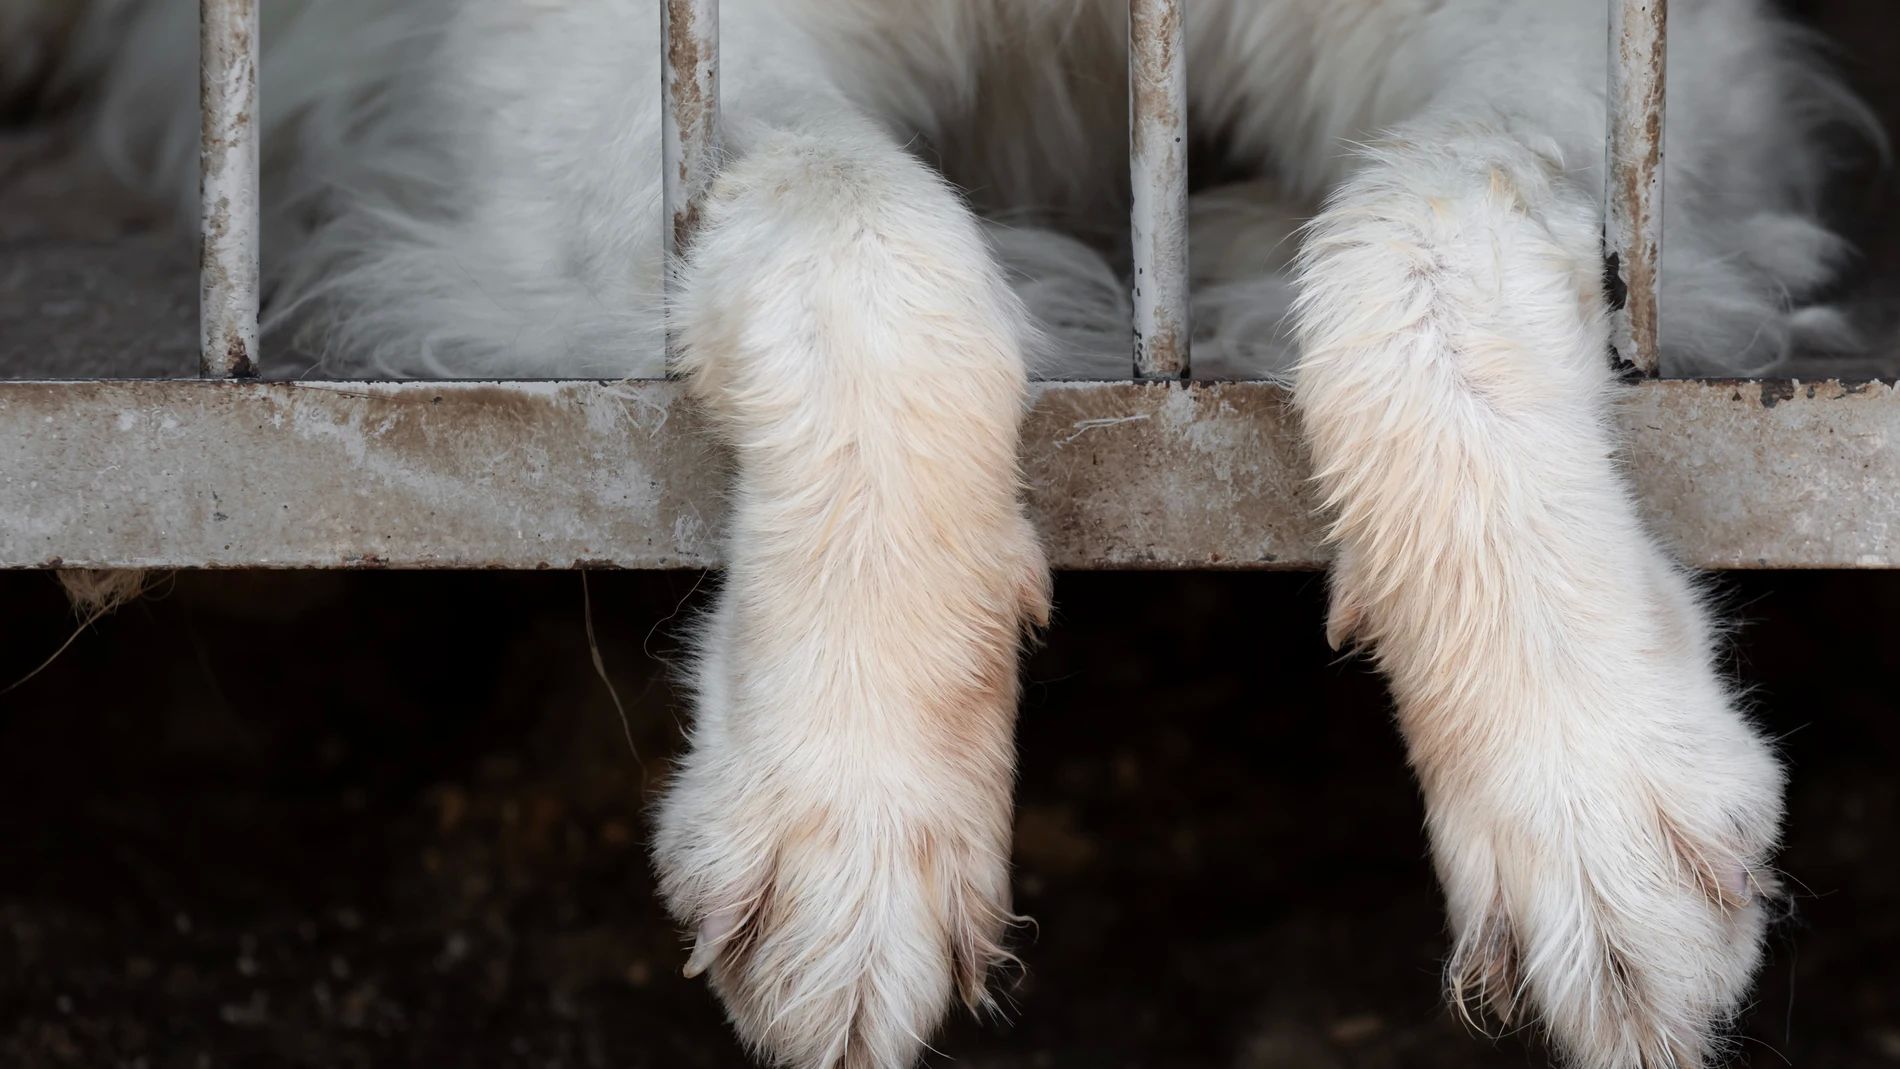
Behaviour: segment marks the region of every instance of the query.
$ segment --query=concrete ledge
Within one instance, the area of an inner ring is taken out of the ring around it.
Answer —
[[[724,462],[676,383],[224,383],[191,381],[0,382],[0,567],[297,568],[697,568],[716,564]],[[1322,568],[1325,558],[1286,392],[1265,383],[1042,383],[1027,426],[1025,453],[1033,510],[1058,568]],[[1629,432],[1628,466],[1655,528],[1691,563],[1706,568],[1900,566],[1900,391],[1892,384],[1666,381],[1636,386],[1621,413]]]

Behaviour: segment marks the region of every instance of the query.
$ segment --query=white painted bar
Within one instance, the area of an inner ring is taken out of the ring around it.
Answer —
[[[257,0],[201,0],[201,162],[200,374],[210,378],[249,378],[258,374],[259,244],[258,58],[259,40]]]
[[[720,147],[719,112],[719,0],[665,0],[661,3],[665,109],[663,143],[665,212],[669,223],[666,233],[668,255],[682,253],[696,224],[699,207],[716,168]]]
[[[1660,289],[1663,240],[1664,131],[1668,0],[1610,0],[1605,249],[1611,258],[1624,304],[1615,317],[1612,340],[1619,355],[1644,374],[1655,375],[1659,366]]]
[[[1187,83],[1183,0],[1129,0],[1130,163],[1132,182],[1133,319],[1135,375],[1145,379],[1179,379],[1188,375],[1190,338],[1187,141]]]
[[[698,222],[699,210],[716,169],[721,149],[719,118],[719,0],[661,0],[661,39],[663,79],[663,199],[665,252],[669,261],[684,253]],[[667,360],[669,371],[675,364],[674,342],[669,334]],[[671,286],[672,272],[666,272],[666,285]]]

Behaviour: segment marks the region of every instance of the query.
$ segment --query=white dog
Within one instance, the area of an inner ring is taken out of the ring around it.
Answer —
[[[1601,242],[1607,0],[1188,0],[1192,122],[1231,164],[1266,181],[1204,192],[1194,206],[1199,366],[1237,375],[1290,371],[1337,545],[1329,637],[1369,648],[1388,677],[1423,793],[1454,946],[1447,975],[1452,998],[1542,1026],[1576,1066],[1627,1069],[1705,1065],[1756,970],[1782,772],[1714,668],[1710,622],[1690,582],[1646,533],[1615,462]],[[734,451],[727,579],[702,627],[693,743],[660,808],[654,857],[672,913],[698,936],[687,970],[708,975],[741,1035],[770,1060],[799,1068],[908,1066],[955,997],[977,1007],[1005,950],[1018,641],[1047,612],[1048,572],[1019,500],[1017,427],[1029,378],[1125,375],[1125,284],[1112,252],[1126,197],[1125,4],[1120,0],[726,0],[723,11],[725,158],[669,309],[692,389]],[[458,377],[653,376],[662,353],[659,21],[656,0],[265,0],[263,91],[270,320],[336,372]],[[1676,0],[1671,37],[1665,345],[1671,372],[1757,371],[1839,320],[1797,302],[1835,273],[1844,246],[1817,222],[1821,128],[1856,109],[1762,0]],[[66,44],[66,79],[98,78],[98,143],[130,176],[194,205],[196,5],[190,0],[95,0]],[[58,0],[5,0],[17,26],[66,11]]]

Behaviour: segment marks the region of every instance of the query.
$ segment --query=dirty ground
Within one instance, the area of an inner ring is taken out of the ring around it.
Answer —
[[[643,789],[663,777],[685,711],[662,663],[679,655],[679,625],[707,592],[693,573],[590,575],[600,652],[628,717],[624,726],[590,661],[578,574],[189,575],[83,634],[51,668],[0,699],[0,1063],[13,1068],[297,1066],[695,1067],[745,1064],[704,987],[679,978],[686,950],[656,905],[644,855]],[[1184,575],[1065,575],[1056,629],[1027,665],[1015,882],[1019,907],[1036,918],[1007,1026],[954,1025],[933,1062],[993,1069],[1209,1066],[1416,1069],[1548,1064],[1536,1044],[1471,1036],[1436,1001],[1442,922],[1420,831],[1421,814],[1377,679],[1323,647],[1321,580],[1308,574]],[[1900,1066],[1900,731],[1892,685],[1900,666],[1900,574],[1731,576],[1724,585],[1745,626],[1732,661],[1794,768],[1785,868],[1804,888],[1775,940],[1738,1054],[1744,1066]],[[31,670],[63,633],[64,604],[46,575],[3,575],[5,681]]]

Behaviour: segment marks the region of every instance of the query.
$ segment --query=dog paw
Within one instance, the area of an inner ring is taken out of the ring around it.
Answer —
[[[1006,792],[1000,800],[931,791],[927,780],[887,769],[815,780],[795,766],[808,755],[793,754],[779,767],[753,765],[737,780],[718,783],[706,770],[749,763],[750,755],[706,754],[704,742],[663,804],[657,851],[664,893],[674,917],[695,933],[685,974],[707,976],[741,1038],[770,1061],[799,1069],[903,1069],[915,1062],[954,996],[976,1011],[992,1006],[986,980],[994,967],[1013,960],[1002,944],[1009,922]]]
[[[1766,864],[1779,814],[1779,771],[1760,743],[1741,749],[1741,760],[1711,760],[1695,775],[1657,779],[1642,756],[1620,763],[1600,753],[1579,759],[1498,769],[1495,783],[1464,782],[1443,791],[1431,814],[1435,857],[1447,894],[1454,945],[1447,972],[1448,997],[1469,1022],[1484,1010],[1507,1027],[1538,1021],[1578,1069],[1698,1069],[1719,1055],[1720,1032],[1741,1004],[1757,966],[1775,884]]]
[[[958,740],[899,732],[890,720],[798,727],[703,709],[692,749],[657,812],[656,861],[668,907],[694,940],[685,974],[707,976],[741,1038],[768,1061],[797,1069],[903,1069],[915,1062],[954,998],[974,1010],[993,1007],[987,981],[995,967],[1015,960],[1003,946],[1009,912],[1009,828],[1015,687],[999,687],[983,710],[964,710],[969,722],[989,723],[988,734]]]

